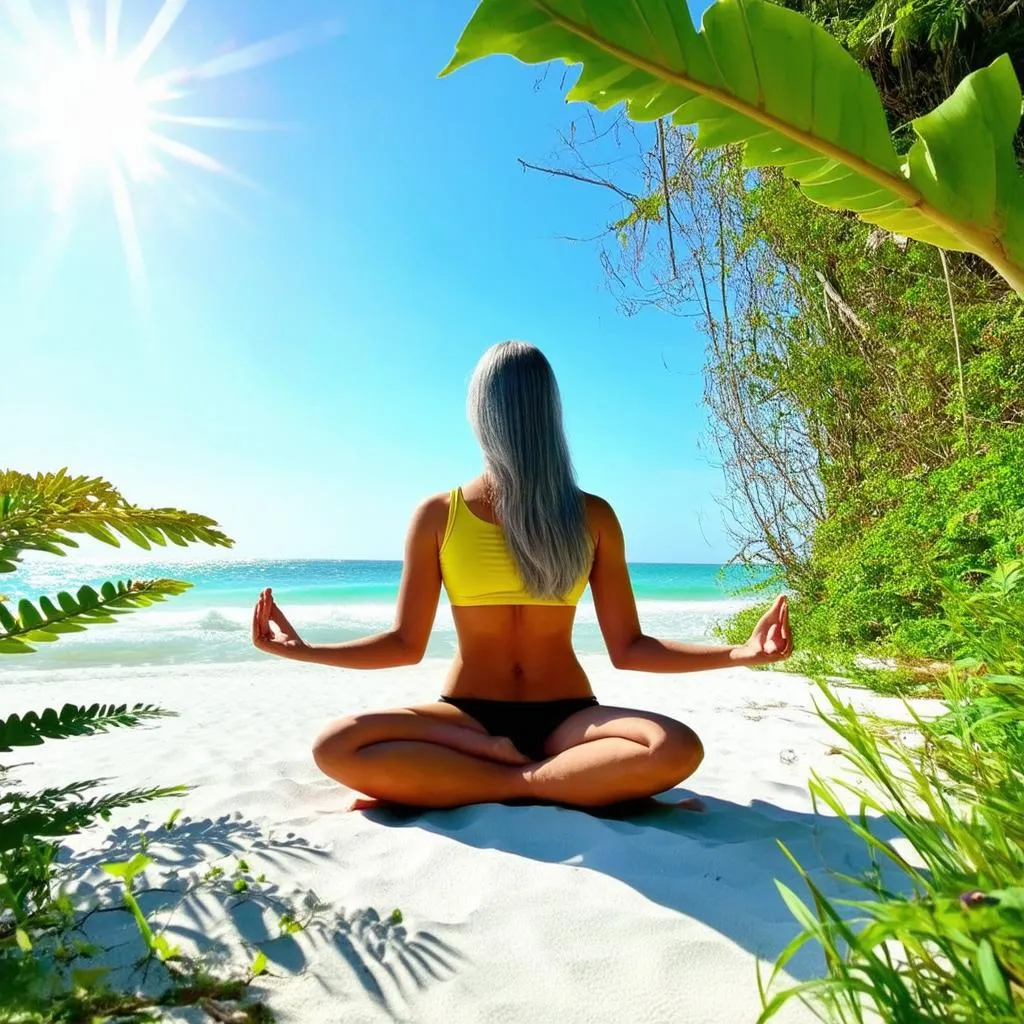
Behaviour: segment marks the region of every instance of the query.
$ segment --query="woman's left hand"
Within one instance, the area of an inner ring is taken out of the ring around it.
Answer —
[[[288,657],[307,646],[273,600],[271,588],[267,588],[261,594],[255,606],[252,627],[252,638],[254,646],[267,653]]]
[[[737,650],[738,660],[747,665],[760,665],[773,663],[788,658],[792,652],[792,640],[788,615],[788,601],[785,595],[779,595],[771,607],[760,619],[754,629],[749,640]]]

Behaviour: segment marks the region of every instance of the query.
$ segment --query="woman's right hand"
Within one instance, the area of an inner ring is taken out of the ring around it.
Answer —
[[[255,647],[266,653],[287,657],[294,656],[295,652],[304,650],[307,646],[273,600],[271,588],[266,588],[261,594],[255,606],[252,627],[252,640]]]

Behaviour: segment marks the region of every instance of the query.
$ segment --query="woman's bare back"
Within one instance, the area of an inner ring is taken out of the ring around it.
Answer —
[[[452,608],[458,641],[458,651],[448,672],[443,691],[446,696],[532,701],[590,697],[592,693],[589,681],[573,650],[572,639],[575,610],[572,606],[505,605]],[[485,490],[483,478],[477,478],[462,487],[463,498],[470,512],[486,522],[495,522],[493,508]],[[436,496],[439,551],[448,517],[450,494]]]

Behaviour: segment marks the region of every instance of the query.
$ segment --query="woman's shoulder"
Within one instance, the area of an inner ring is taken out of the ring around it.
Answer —
[[[444,491],[429,496],[421,500],[414,511],[413,518],[413,526],[426,530],[435,529],[439,524],[443,527],[447,519],[453,491]]]
[[[588,520],[592,527],[598,527],[615,519],[615,513],[610,503],[605,499],[597,495],[583,491],[584,502]]]

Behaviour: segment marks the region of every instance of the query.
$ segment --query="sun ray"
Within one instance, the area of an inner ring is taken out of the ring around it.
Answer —
[[[163,40],[187,4],[188,0],[164,0],[164,1],[146,32],[126,62],[132,78],[138,74]]]
[[[86,58],[93,57],[94,49],[91,28],[91,19],[86,0],[68,0],[69,21],[72,29],[72,34],[79,54]]]
[[[105,19],[105,51],[108,59],[113,59],[116,55],[118,44],[118,38],[122,5],[121,0],[107,0]]]
[[[295,124],[286,122],[278,122],[259,119],[188,115],[178,115],[159,112],[153,112],[152,120],[162,122],[209,128],[244,132],[255,131],[294,130]]]
[[[337,23],[329,22],[314,26],[293,30],[212,58],[192,68],[173,71],[151,80],[155,88],[180,85],[190,81],[209,80],[245,71],[278,59],[336,34],[339,30]]]
[[[145,219],[136,189],[165,188],[161,212],[177,205],[189,211],[205,190],[199,179],[200,173],[212,181],[229,181],[259,192],[263,201],[275,198],[208,149],[194,144],[196,134],[293,130],[295,125],[252,117],[203,115],[186,105],[205,83],[263,65],[339,33],[337,22],[297,29],[183,65],[167,74],[146,69],[187,6],[188,0],[161,0],[139,40],[124,38],[122,19],[128,5],[122,0],[63,0],[66,24],[53,24],[51,0],[33,6],[33,0],[0,0],[0,145],[17,161],[32,161],[28,194],[36,195],[35,185],[45,184],[54,216],[54,245],[63,246],[75,223],[76,206],[93,199],[99,184],[111,203],[131,284],[142,299],[148,281],[140,225]],[[56,257],[42,260],[46,267],[56,264]]]
[[[148,291],[141,245],[129,188],[120,169],[113,165],[109,169],[109,179],[112,198],[129,274],[134,291],[138,299],[145,303],[148,296]]]
[[[230,168],[210,155],[190,145],[162,136],[155,136],[153,142],[156,147],[174,157],[180,161],[198,168],[221,176],[251,188],[257,188],[256,183]]]
[[[40,20],[30,0],[6,0],[6,8],[10,22],[17,34],[44,57],[53,57],[59,53],[59,48]]]

